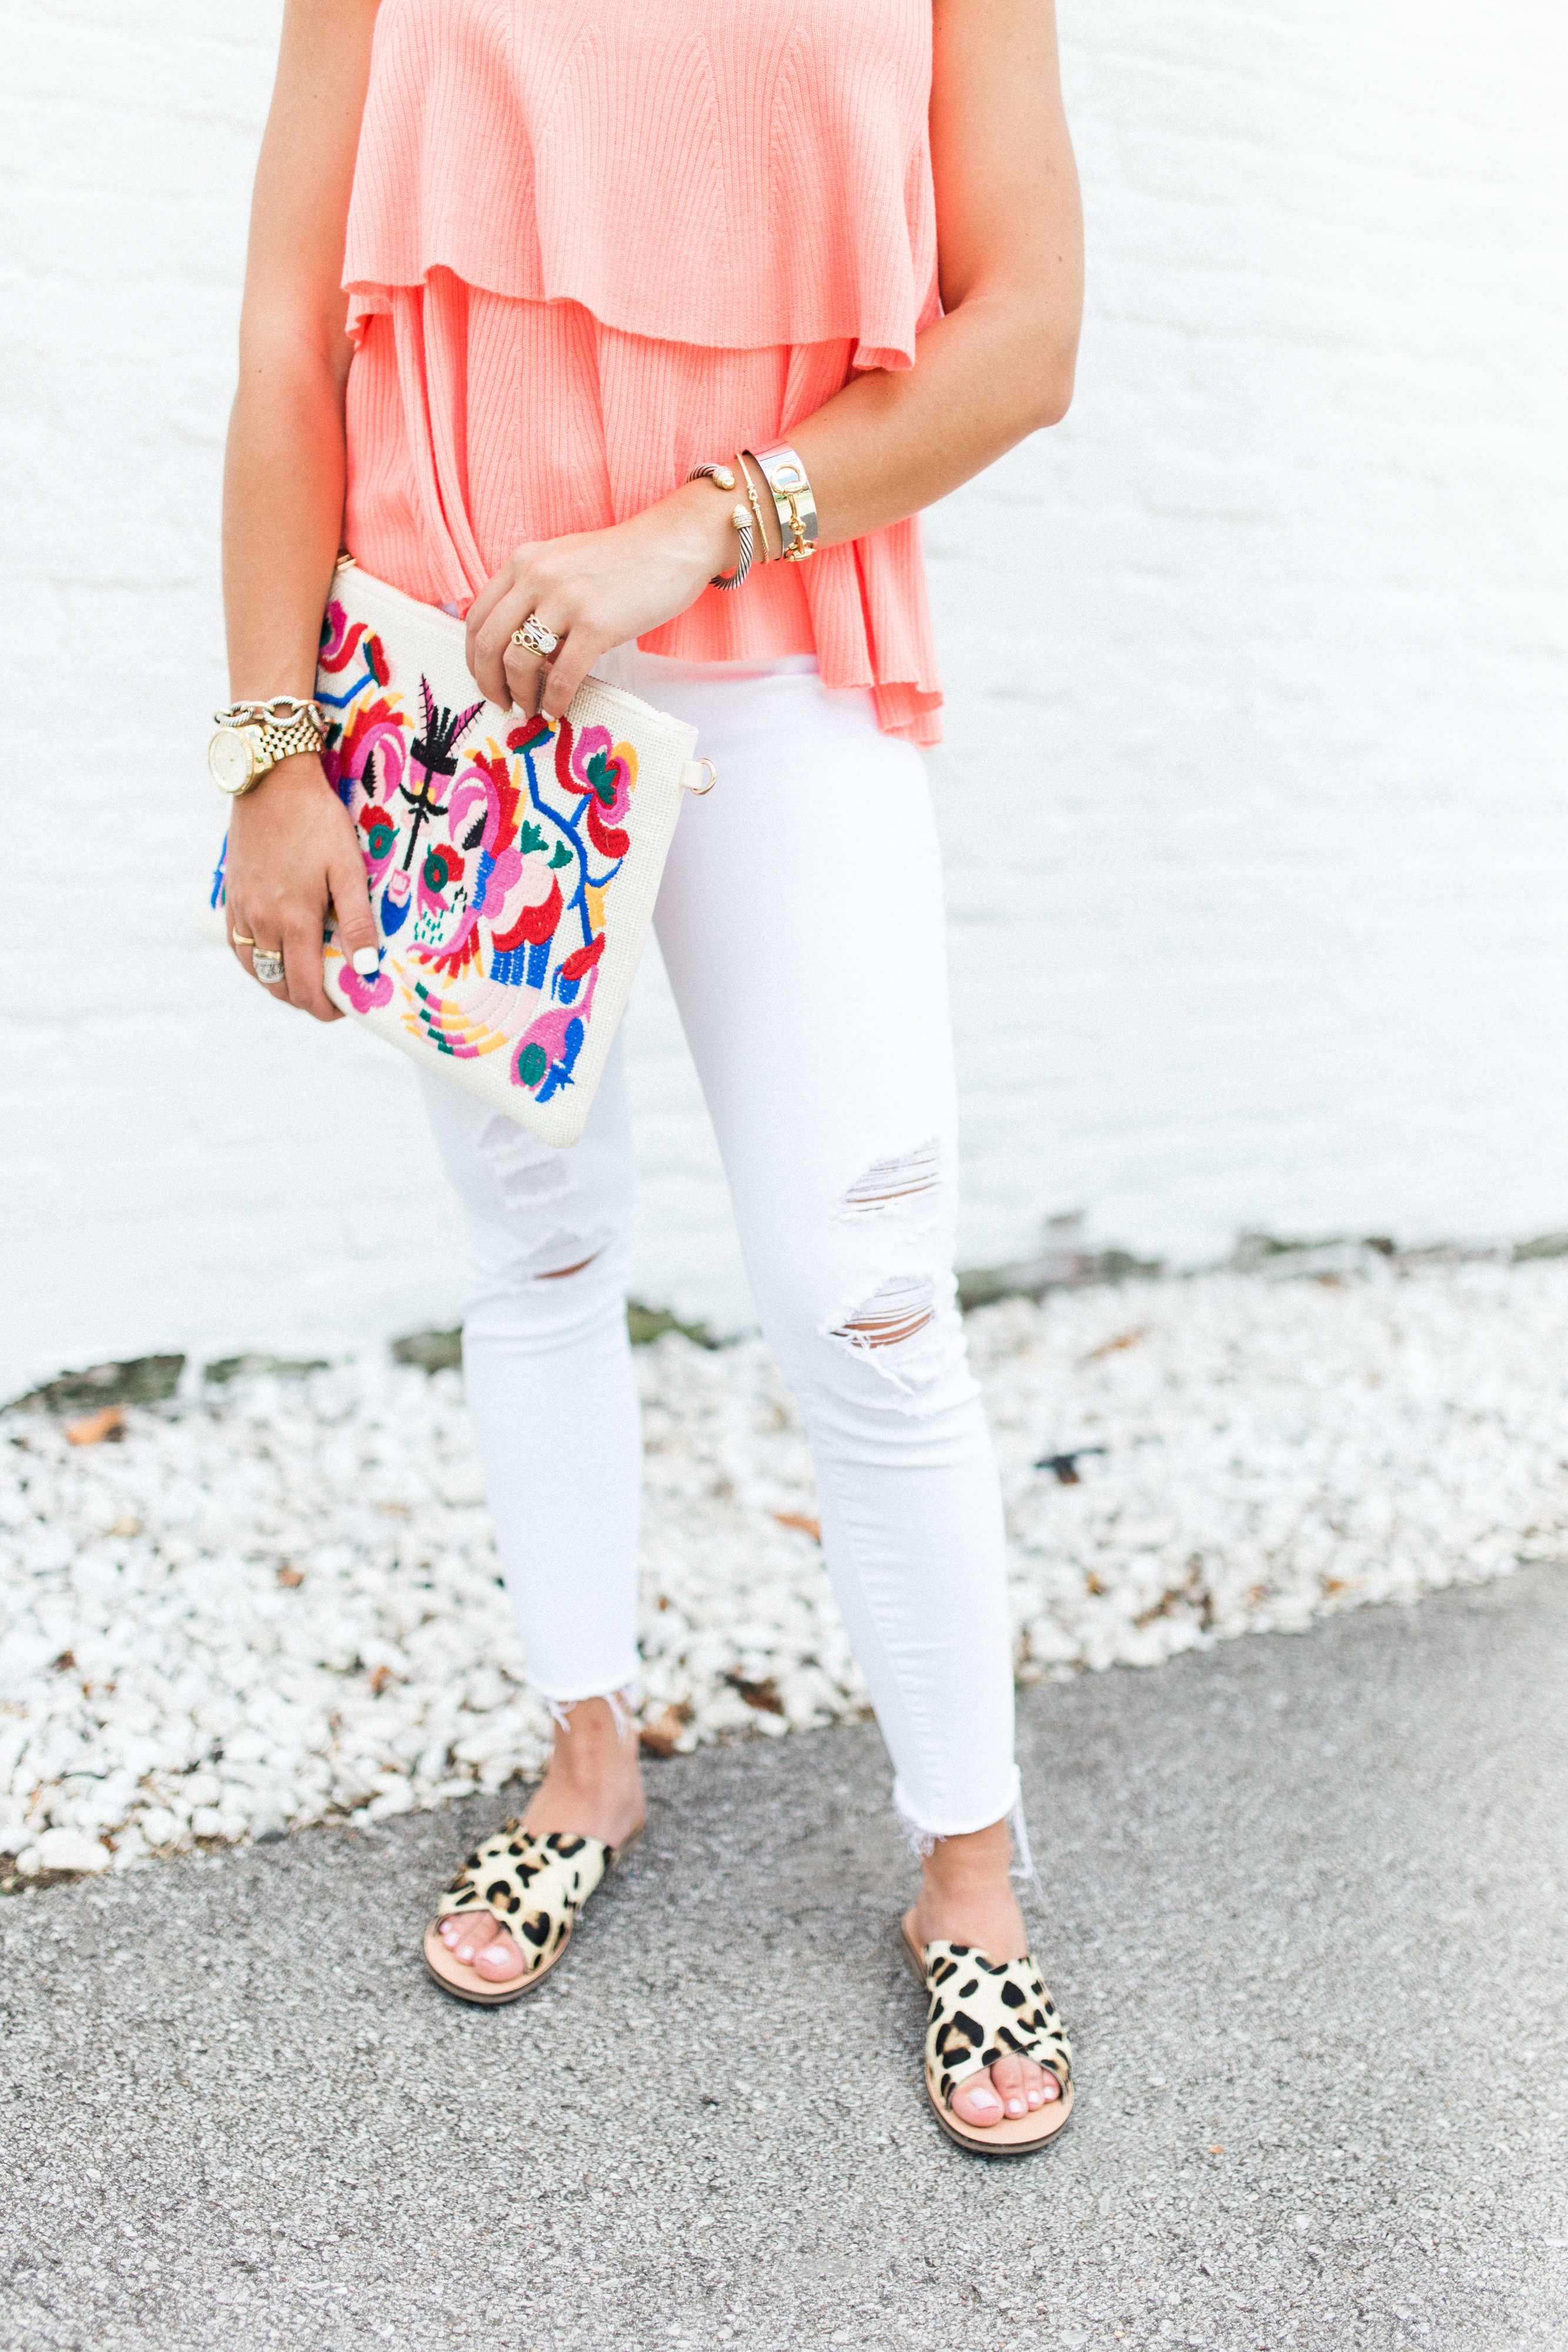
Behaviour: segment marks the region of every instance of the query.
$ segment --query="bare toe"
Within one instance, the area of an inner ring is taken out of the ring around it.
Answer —
[[[950,2102],[953,2111],[962,2120],[975,2126],[988,2126],[1002,2121],[1005,2112],[1003,2101],[992,2087],[988,2074],[980,2073],[952,2093]]]
[[[455,1958],[465,1964],[473,1965],[497,1935],[497,1923],[487,1910],[458,1916],[455,1924],[460,1932],[447,1939]]]
[[[1061,2094],[1055,2077],[1033,2060],[1013,2056],[995,2062],[990,2070],[993,2085],[1002,2098],[1009,2117],[1038,2109]]]
[[[1010,2117],[1021,2116],[1029,2111],[1025,2076],[1025,2062],[1015,2056],[1009,2056],[994,2063],[989,2071],[993,2087],[1001,2099],[1007,2115]]]
[[[1051,2069],[1032,2060],[1021,2061],[1024,2091],[1029,2107],[1034,2110],[1060,2099],[1061,2093],[1061,2084]]]
[[[525,1965],[523,1954],[509,1932],[500,1929],[478,1955],[474,1964],[476,1972],[497,1981],[508,1981],[523,1972]]]

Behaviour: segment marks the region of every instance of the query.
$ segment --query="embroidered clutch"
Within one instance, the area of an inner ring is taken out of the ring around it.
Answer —
[[[402,1049],[446,1073],[552,1144],[569,1146],[580,1135],[640,960],[684,789],[705,790],[711,772],[693,760],[696,730],[590,677],[563,720],[520,719],[478,698],[465,660],[464,625],[364,573],[347,557],[337,570],[324,622],[316,694],[332,721],[321,759],[359,833],[380,940],[380,970],[361,977],[329,937],[325,950],[326,988],[332,1001]]]

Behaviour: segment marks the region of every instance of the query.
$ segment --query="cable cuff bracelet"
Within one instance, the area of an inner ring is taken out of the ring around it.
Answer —
[[[747,578],[754,559],[753,517],[747,508],[737,502],[731,512],[730,520],[738,536],[739,554],[736,568],[731,573],[712,575],[709,584],[725,591],[738,589]],[[692,468],[685,478],[687,483],[703,478],[711,479],[724,492],[733,491],[736,486],[736,476],[728,466],[704,464]]]
[[[791,446],[780,443],[760,453],[746,450],[741,457],[753,458],[767,483],[778,517],[784,559],[793,562],[803,562],[817,551],[818,520],[814,498],[804,467]]]

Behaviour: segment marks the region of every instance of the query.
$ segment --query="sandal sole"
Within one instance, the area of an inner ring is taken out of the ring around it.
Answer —
[[[1058,2101],[1051,2104],[1051,2121],[1047,2130],[1005,2140],[998,2136],[1004,2132],[1017,2133],[1035,2119],[1029,2117],[1017,2118],[977,2132],[967,2130],[947,2108],[927,2068],[923,2070],[928,2101],[936,2120],[949,2140],[965,2150],[997,2161],[1022,2158],[1045,2151],[1061,2138],[1069,2126],[1075,2104],[1074,2088],[1070,2084]],[[899,1921],[900,1945],[924,1991],[927,1991],[925,1964],[904,1920]]]
[[[433,1925],[426,1932],[421,1954],[428,1975],[443,1992],[472,2005],[486,2007],[507,2005],[532,1992],[565,1956],[573,1938],[571,1934],[544,1963],[517,1979],[497,1985],[481,1978],[460,1962],[452,1962],[473,1978],[473,1989],[448,1977],[432,1957],[433,1945],[450,1960],[452,1956]]]
[[[437,1933],[435,1921],[426,1930],[420,1952],[428,1976],[444,1993],[474,2006],[491,2007],[508,2005],[536,1990],[543,1979],[566,1956],[575,1934],[575,1927],[549,1958],[520,1979],[496,1986],[455,1960]],[[641,1838],[646,1822],[640,1824],[614,1852],[609,1869],[614,1870]],[[472,1979],[472,1986],[458,1982],[435,1965],[433,1950],[440,1953]]]

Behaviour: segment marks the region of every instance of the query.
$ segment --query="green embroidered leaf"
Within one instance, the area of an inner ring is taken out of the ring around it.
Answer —
[[[558,843],[549,861],[550,868],[555,869],[569,865],[572,862],[572,854],[565,843]]]
[[[547,837],[542,828],[529,821],[525,821],[520,829],[518,838],[521,850],[524,855],[538,852],[545,847]]]

